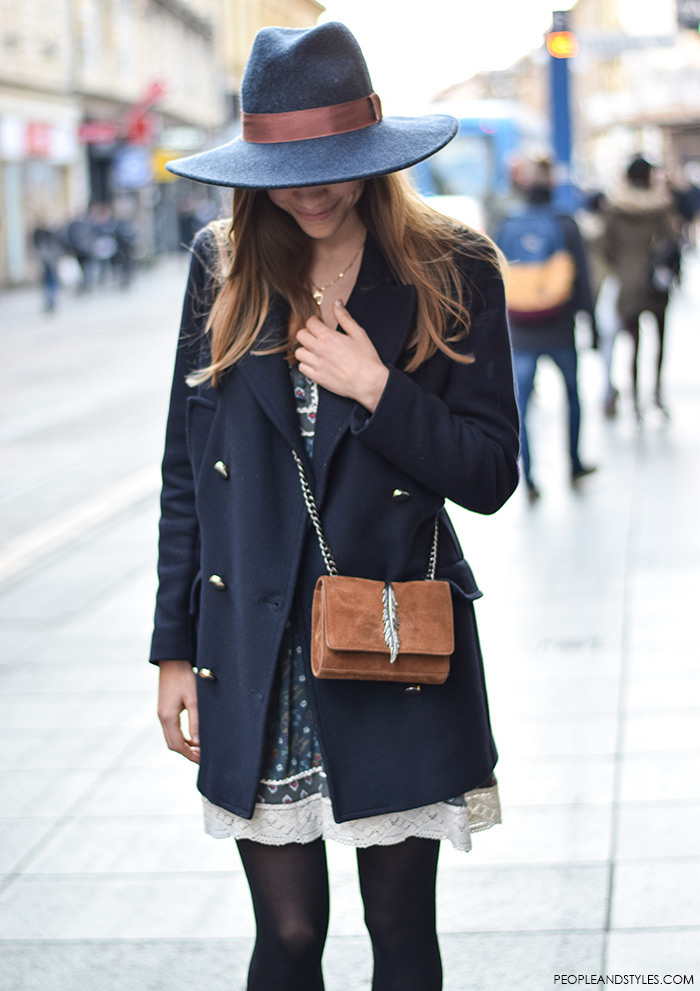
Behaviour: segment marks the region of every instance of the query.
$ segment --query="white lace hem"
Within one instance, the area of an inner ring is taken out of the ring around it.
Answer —
[[[495,785],[487,788],[477,789],[465,794],[463,806],[441,802],[407,811],[381,815],[340,823],[334,820],[330,799],[318,793],[286,805],[257,804],[250,820],[237,816],[203,798],[204,826],[206,833],[216,838],[248,839],[267,845],[282,845],[290,843],[308,843],[321,838],[360,848],[397,844],[410,837],[450,841],[456,850],[467,852],[471,849],[471,833],[484,830],[501,822],[501,814],[498,789]]]

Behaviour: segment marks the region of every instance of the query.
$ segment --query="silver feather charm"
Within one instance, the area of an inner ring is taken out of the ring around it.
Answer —
[[[399,626],[398,607],[394,590],[390,582],[386,582],[382,592],[383,610],[384,638],[390,652],[390,662],[393,663],[397,660],[400,646],[399,635]]]

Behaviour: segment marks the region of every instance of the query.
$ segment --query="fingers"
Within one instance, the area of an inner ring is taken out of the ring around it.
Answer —
[[[362,327],[352,318],[341,300],[336,300],[333,305],[334,316],[342,329],[351,337],[367,337],[366,333]],[[297,338],[308,343],[316,339],[322,339],[325,334],[336,334],[335,329],[330,327],[318,317],[314,315],[307,320],[305,327],[298,332]],[[305,335],[303,339],[300,335]]]
[[[179,711],[168,713],[159,712],[159,717],[168,749],[182,755],[194,763],[199,763],[200,749],[191,731],[189,740],[183,733],[179,715],[184,709]],[[188,717],[191,723],[192,718],[188,710]]]
[[[189,703],[187,709],[190,741],[195,747],[199,747],[199,731],[198,708],[195,695],[194,704]]]
[[[367,335],[365,331],[351,316],[340,299],[334,302],[334,312],[339,324],[342,328],[349,336],[366,338]]]
[[[160,673],[158,703],[158,715],[168,748],[173,751],[181,754],[194,763],[199,763],[200,754],[198,732],[198,714],[195,676],[189,663],[185,661],[168,661],[160,663]],[[188,736],[183,733],[181,718],[182,712],[186,712],[189,725]]]

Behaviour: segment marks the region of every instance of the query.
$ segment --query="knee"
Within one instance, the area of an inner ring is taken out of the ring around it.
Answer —
[[[276,939],[279,948],[287,959],[292,959],[299,962],[320,959],[322,954],[326,936],[326,926],[314,924],[312,920],[301,918],[290,918],[282,921],[278,926],[276,933]]]
[[[396,952],[402,949],[405,943],[410,944],[415,937],[416,927],[412,920],[407,918],[405,909],[400,911],[389,906],[381,908],[366,909],[364,918],[366,927],[374,945],[382,947],[386,952]]]
[[[378,943],[381,945],[393,944],[400,938],[401,928],[397,920],[390,912],[373,910],[371,911],[365,910],[364,921],[373,943]]]

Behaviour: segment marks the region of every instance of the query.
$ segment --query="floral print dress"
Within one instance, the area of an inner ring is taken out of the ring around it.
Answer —
[[[212,836],[251,840],[270,845],[310,842],[319,838],[331,839],[356,847],[399,843],[409,837],[450,840],[455,849],[467,851],[471,848],[470,834],[500,822],[500,807],[495,780],[462,796],[408,811],[386,814],[340,823],[334,821],[321,754],[308,695],[307,679],[299,635],[292,621],[288,621],[283,638],[268,722],[261,779],[253,816],[249,821],[203,799],[205,830]],[[311,455],[318,407],[318,387],[293,365],[291,375],[301,434]]]

